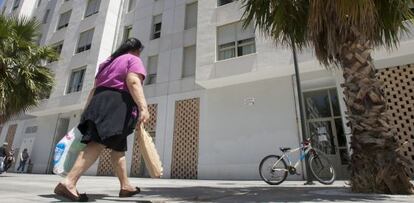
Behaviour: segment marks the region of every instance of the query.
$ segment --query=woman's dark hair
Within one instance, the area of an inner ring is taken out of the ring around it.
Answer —
[[[101,67],[99,71],[96,75],[95,78],[97,78],[104,69],[110,64],[118,57],[129,52],[134,51],[139,51],[141,52],[144,48],[144,47],[141,42],[141,41],[135,38],[129,38],[113,53],[112,54],[109,61],[104,64],[103,67]]]
[[[135,38],[129,38],[111,55],[111,60],[113,60],[122,55],[127,53],[131,51],[142,51],[144,47],[140,41],[141,40],[139,40]]]

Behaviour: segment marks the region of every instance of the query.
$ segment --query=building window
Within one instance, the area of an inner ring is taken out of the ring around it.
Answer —
[[[191,4],[186,5],[186,11],[185,24],[185,28],[186,30],[191,28],[196,27],[197,23],[197,11],[198,3],[196,2]]]
[[[194,45],[195,46],[186,47],[184,48],[183,59],[183,63],[182,78],[190,77],[195,75],[196,59],[196,46]]]
[[[124,30],[123,41],[125,41],[131,37],[132,30],[132,26],[126,26]]]
[[[250,39],[240,40],[236,43],[238,44],[237,49],[238,49],[237,52],[238,56],[249,55],[247,54],[255,53],[255,38],[248,38]]]
[[[38,126],[29,126],[31,127],[27,127],[25,131],[26,134],[36,133],[38,128]]]
[[[20,3],[20,0],[15,0],[13,4],[13,10],[15,10],[19,7]]]
[[[148,85],[157,83],[156,82],[157,73],[158,63],[158,55],[154,55],[156,56],[150,56],[148,59],[148,72],[147,76],[145,80],[145,84]]]
[[[95,14],[99,12],[99,9],[101,0],[89,0],[88,3],[85,14],[85,18]]]
[[[68,27],[70,18],[71,16],[71,10],[61,14],[59,20],[57,30],[59,30],[63,28]]]
[[[61,41],[53,45],[52,46],[52,47],[56,52],[58,55],[59,57],[62,51],[63,45],[63,41]],[[49,63],[53,62],[52,60],[47,62],[49,62]]]
[[[133,10],[134,10],[134,9],[136,5],[136,0],[129,0],[128,7],[127,11],[129,12]]]
[[[42,23],[45,24],[47,23],[49,14],[50,13],[50,9],[47,9],[46,12],[43,17]]]
[[[94,29],[91,29],[81,33],[79,38],[78,45],[76,51],[76,53],[79,53],[90,49],[91,47],[94,31]]]
[[[218,0],[218,6],[221,6],[235,1],[236,0]]]
[[[157,15],[159,16],[154,16],[153,18],[152,31],[152,35],[151,39],[155,39],[160,38],[161,34],[162,19],[162,15]]]
[[[84,77],[85,72],[86,68],[81,68],[83,69],[80,69],[72,71],[70,78],[69,83],[67,90],[67,94],[73,93],[74,92],[78,92],[82,90],[83,83]]]
[[[247,55],[256,52],[255,39],[254,26],[250,25],[245,29],[243,29],[243,21],[219,27],[217,32],[218,48],[218,57],[217,55],[218,60],[223,60],[239,56]]]

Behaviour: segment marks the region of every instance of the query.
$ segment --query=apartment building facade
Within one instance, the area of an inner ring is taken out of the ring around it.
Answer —
[[[49,63],[48,67],[55,73],[56,85],[50,97],[24,116],[9,121],[1,126],[0,141],[9,141],[18,151],[28,147],[31,155],[30,173],[51,173],[54,145],[67,131],[76,126],[79,120],[94,79],[98,65],[107,58],[116,47],[129,37],[136,37],[143,42],[145,49],[141,56],[148,73],[144,88],[152,117],[146,127],[154,139],[164,165],[164,178],[217,179],[258,179],[258,164],[265,155],[279,153],[279,147],[298,147],[302,139],[292,57],[290,49],[275,46],[251,26],[242,29],[242,13],[240,2],[232,0],[49,0],[5,0],[1,11],[5,15],[25,16],[38,19],[42,23],[39,44],[53,46],[60,54],[59,60]],[[340,178],[346,178],[348,174],[350,130],[346,126],[345,108],[340,85],[342,79],[340,71],[331,72],[320,66],[310,49],[299,53],[299,64],[301,73],[303,94],[305,100],[307,135],[316,135],[315,145],[327,154],[334,165]],[[414,94],[413,53],[414,38],[403,36],[399,49],[390,52],[380,49],[374,51],[375,63],[378,69],[378,77],[383,81],[398,139],[409,143],[402,153],[414,161],[414,114]],[[147,176],[135,136],[129,135],[127,157],[128,171],[131,176],[143,177]],[[86,172],[90,175],[113,175],[109,158],[109,152],[105,150],[98,161]],[[299,176],[292,179],[303,179]]]

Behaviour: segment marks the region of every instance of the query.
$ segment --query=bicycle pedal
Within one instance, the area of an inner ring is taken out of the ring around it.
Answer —
[[[300,176],[302,175],[299,173],[295,173],[295,175]]]

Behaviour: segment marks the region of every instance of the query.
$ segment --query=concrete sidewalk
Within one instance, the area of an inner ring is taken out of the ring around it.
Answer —
[[[119,187],[117,178],[113,177],[105,177],[85,176],[79,182],[78,189],[81,193],[86,192],[92,202],[152,202],[156,203],[161,202],[322,202],[320,201],[330,202],[414,202],[414,196],[360,194],[350,193],[346,183],[342,181],[337,181],[333,185],[327,186],[318,184],[311,186],[304,186],[303,182],[295,181],[288,181],[279,186],[271,186],[259,181],[221,181],[199,180],[187,180],[151,179],[131,178],[133,184],[142,188],[142,193],[134,197],[128,198],[118,198]],[[0,202],[14,203],[27,202],[62,202],[66,200],[56,197],[53,193],[53,188],[61,178],[54,175],[41,175],[11,174],[0,174]]]

